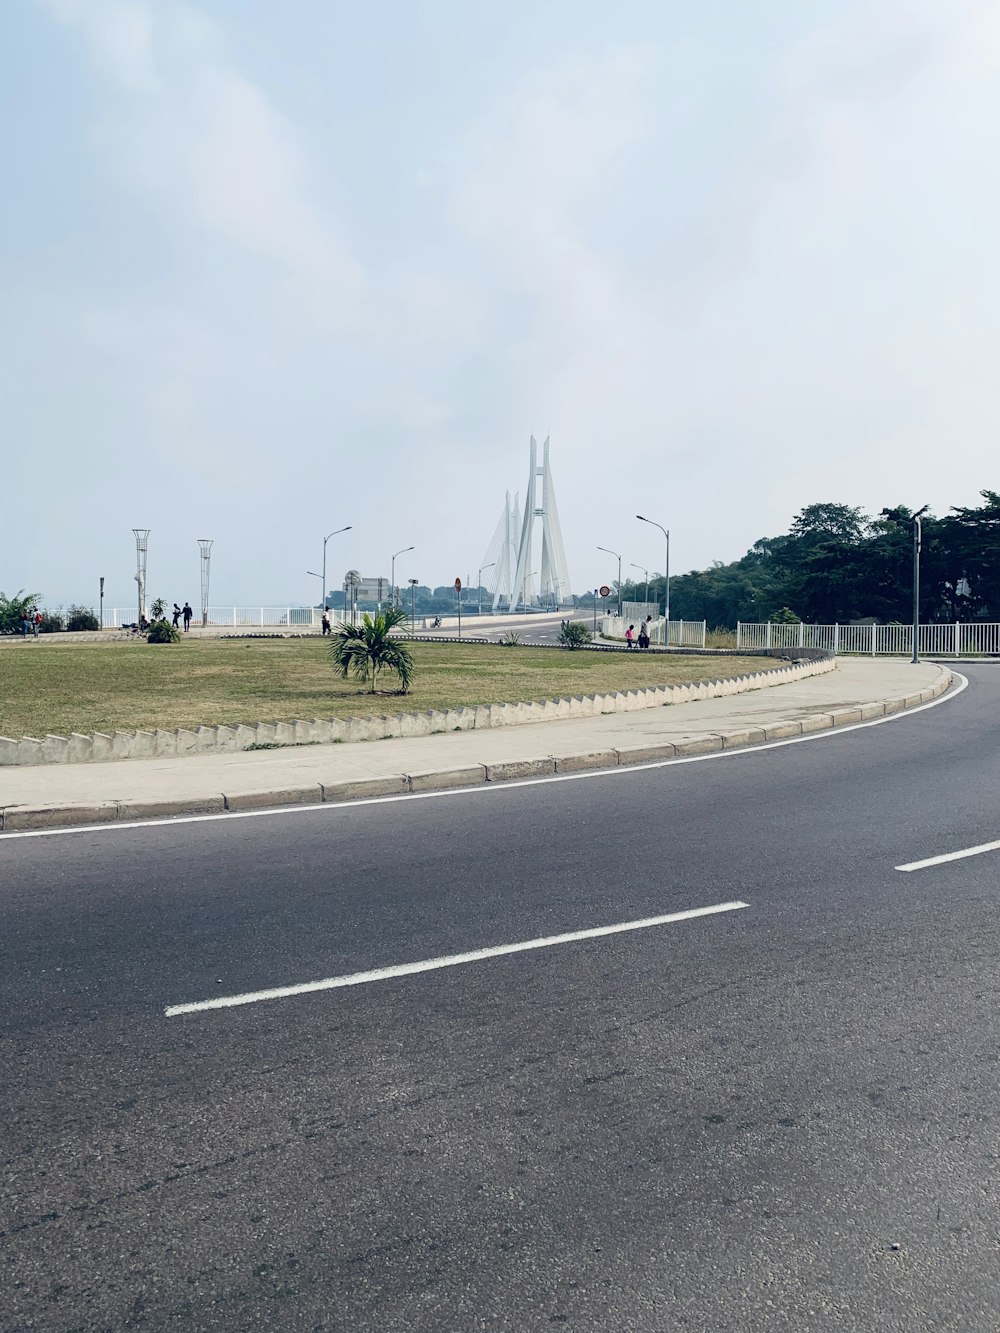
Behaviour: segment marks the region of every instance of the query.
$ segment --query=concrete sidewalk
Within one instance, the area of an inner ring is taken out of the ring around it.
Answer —
[[[953,680],[950,669],[929,661],[915,665],[903,659],[843,659],[827,674],[740,695],[626,713],[364,743],[283,747],[279,750],[205,754],[187,757],[0,769],[0,815],[3,831],[93,823],[168,815],[259,808],[450,788],[551,773],[616,766],[753,744],[865,720],[919,705],[944,692]]]

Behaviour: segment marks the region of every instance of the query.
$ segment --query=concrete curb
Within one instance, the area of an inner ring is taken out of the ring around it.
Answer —
[[[185,799],[157,801],[101,801],[93,804],[10,806],[0,809],[0,829],[4,832],[38,830],[154,818],[344,802],[378,796],[445,790],[582,770],[633,765],[763,743],[770,740],[814,733],[911,709],[943,695],[955,680],[950,668],[942,667],[938,681],[920,692],[817,715],[798,721],[780,721],[764,727],[692,736],[679,743],[661,743],[579,753],[559,758],[546,757],[395,775],[391,777],[226,794],[220,793]]]
[[[668,705],[764,689],[836,669],[833,656],[737,676],[575,697],[386,715],[208,727],[147,731],[81,734],[10,738],[0,736],[0,766],[31,766],[127,759],[169,758],[195,754],[244,751],[255,748],[379,740],[402,736],[418,736],[457,730],[482,729]]]

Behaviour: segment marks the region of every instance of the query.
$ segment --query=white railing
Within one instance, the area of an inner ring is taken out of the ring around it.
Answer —
[[[768,649],[818,648],[840,654],[903,655],[912,653],[913,641],[912,625],[835,624],[821,625],[737,622],[736,649]],[[957,656],[969,654],[1000,655],[1000,622],[926,624],[919,626],[918,653],[927,656]]]
[[[663,617],[649,624],[649,635],[651,644],[662,646],[690,647],[701,648],[705,647],[706,631],[706,621],[673,621],[669,622],[669,633],[665,636]],[[641,620],[605,615],[602,619],[602,633],[604,637],[624,640],[628,624],[633,624],[637,638]]]
[[[320,628],[322,613],[321,608],[288,606],[281,607],[262,606],[258,607],[208,607],[208,627],[215,628],[289,628],[295,629]],[[136,622],[136,607],[126,608],[104,608],[104,628],[115,628]],[[202,625],[202,611],[196,608],[191,624],[196,628]],[[331,620],[339,619],[343,613],[331,612]],[[168,611],[168,618],[172,618],[172,611]]]

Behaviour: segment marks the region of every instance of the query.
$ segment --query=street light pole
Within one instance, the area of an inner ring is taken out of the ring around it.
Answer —
[[[345,527],[334,531],[324,538],[323,544],[322,573],[321,575],[323,583],[321,599],[322,605],[322,609],[326,610],[327,587],[326,582],[326,573],[327,569],[326,558],[326,550],[327,544],[331,537],[346,531],[351,530],[352,524]]]
[[[415,632],[415,589],[418,584],[418,578],[411,578],[408,580],[411,590],[411,620],[410,631],[412,637]]]
[[[495,566],[495,561],[481,567],[478,572],[477,580],[478,590],[478,613],[481,618],[482,612],[482,590],[481,575],[484,570]]]
[[[648,569],[637,565],[635,562],[630,562],[631,567],[644,571],[644,604],[648,603]]]
[[[926,505],[913,516],[913,618],[912,641],[912,664],[919,664],[919,605],[920,583],[920,557],[922,541],[922,517],[930,505]]]
[[[656,527],[664,534],[665,540],[665,622],[664,645],[669,647],[670,603],[670,532],[662,525],[640,515],[635,515],[639,520],[650,524]]]
[[[396,592],[394,576],[394,567],[397,556],[412,550],[416,548],[412,545],[393,554],[391,562],[391,584],[390,595],[392,608],[395,609],[396,605]]]
[[[621,568],[622,556],[608,548],[598,546],[597,549],[615,556],[618,561],[618,618],[620,619],[622,615],[621,572]]]

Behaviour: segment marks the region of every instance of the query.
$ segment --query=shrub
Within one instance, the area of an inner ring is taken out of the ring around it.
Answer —
[[[581,621],[562,620],[558,640],[561,646],[569,650],[573,650],[591,642],[592,635],[590,629]]]
[[[509,647],[522,646],[522,641],[520,635],[515,631],[512,630],[498,640],[500,646]]]
[[[769,616],[770,623],[779,624],[801,624],[801,618],[788,607],[783,607],[773,613]]]
[[[166,618],[167,604],[163,598],[157,598],[152,603],[150,609],[150,618],[153,622]]]
[[[181,641],[181,634],[167,619],[161,618],[152,622],[146,636],[148,643],[163,644],[177,643]]]
[[[48,633],[59,632],[64,629],[63,617],[59,612],[43,611],[40,629],[40,633]]]
[[[101,629],[100,622],[91,608],[76,605],[72,605],[68,609],[66,616],[66,628],[70,631],[92,631]]]

